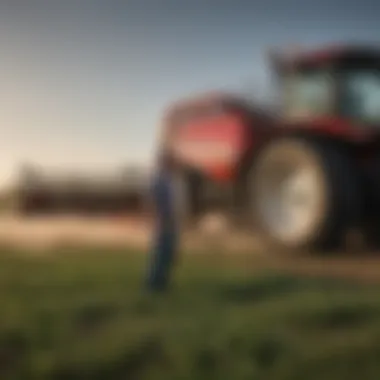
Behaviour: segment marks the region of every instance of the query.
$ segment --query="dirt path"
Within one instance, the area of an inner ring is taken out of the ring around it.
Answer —
[[[21,219],[16,217],[4,216],[0,218],[0,245],[25,248],[31,251],[36,250],[50,249],[67,245],[74,245],[116,247],[129,247],[146,248],[150,241],[151,229],[151,224],[148,220],[140,218],[122,218],[109,220],[89,218],[76,218],[70,217]],[[190,252],[208,252],[212,249],[216,254],[230,257],[237,252],[250,253],[242,256],[243,264],[249,269],[261,268],[276,269],[293,273],[351,278],[363,281],[380,282],[380,254],[369,255],[368,252],[349,256],[344,254],[328,257],[309,256],[299,257],[286,257],[266,251],[255,237],[234,233],[225,232],[214,236],[206,236],[199,234],[188,234],[185,238],[185,248],[189,248]],[[241,266],[241,260],[233,260]]]
[[[67,217],[53,218],[35,218],[23,219],[9,216],[0,218],[0,241],[3,245],[7,245],[34,248],[51,248],[62,245],[69,244],[98,245],[103,244],[113,246],[143,246],[147,244],[150,233],[150,225],[138,219],[116,219],[110,220],[91,218]]]
[[[64,244],[100,245],[117,246],[134,246],[142,248],[149,244],[153,224],[146,218],[136,217],[107,219],[101,218],[61,217],[51,217],[19,218],[15,216],[2,216],[0,220],[0,244],[33,248],[50,248]],[[198,233],[187,233],[184,238],[185,246],[191,248],[213,248],[219,250],[233,250],[237,248],[241,249],[246,246],[251,249],[254,245],[251,240],[244,237],[222,232],[217,235],[206,235]]]

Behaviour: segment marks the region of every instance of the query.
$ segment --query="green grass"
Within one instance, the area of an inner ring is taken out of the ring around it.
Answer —
[[[84,252],[73,250],[42,257],[31,257],[2,254],[0,260],[0,379],[98,379],[211,380],[276,379],[323,380],[380,379],[380,287],[365,285],[356,285],[333,280],[296,277],[281,274],[250,271],[244,261],[231,265],[231,259],[221,259],[214,255],[210,257],[186,257],[179,261],[172,290],[167,295],[151,296],[142,291],[142,278],[145,267],[145,258],[137,255],[125,255],[114,252]]]

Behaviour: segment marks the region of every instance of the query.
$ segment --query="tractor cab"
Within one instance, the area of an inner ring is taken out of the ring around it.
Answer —
[[[295,55],[288,59],[279,57],[275,59],[275,72],[281,86],[282,104],[282,117],[285,124],[312,125],[323,131],[352,139],[365,138],[371,138],[380,126],[380,50],[365,48],[348,47],[337,49],[326,49],[307,54]]]

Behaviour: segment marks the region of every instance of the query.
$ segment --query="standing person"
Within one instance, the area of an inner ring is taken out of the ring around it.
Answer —
[[[164,291],[168,287],[172,268],[178,248],[179,228],[176,218],[176,214],[174,186],[176,165],[172,157],[167,154],[163,153],[159,156],[157,169],[153,179],[153,200],[155,211],[155,222],[152,246],[151,249],[148,274],[148,289],[152,291]]]

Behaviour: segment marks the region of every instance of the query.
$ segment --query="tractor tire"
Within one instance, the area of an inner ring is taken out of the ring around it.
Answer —
[[[323,141],[316,138],[290,136],[275,139],[262,149],[254,163],[249,181],[250,201],[250,211],[255,220],[255,225],[266,241],[277,248],[290,252],[321,251],[336,249],[343,240],[350,228],[355,228],[361,219],[362,210],[360,192],[357,177],[358,172],[343,148],[329,141]]]
[[[365,234],[366,240],[370,248],[379,249],[380,247],[380,177],[380,156],[376,155],[368,166],[367,168],[365,180],[366,180],[366,188],[367,190],[365,199],[366,201],[366,217]]]

